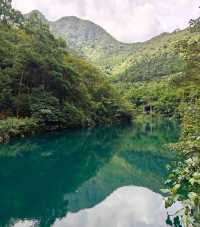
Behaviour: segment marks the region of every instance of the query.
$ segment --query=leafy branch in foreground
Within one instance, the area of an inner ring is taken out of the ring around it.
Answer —
[[[185,226],[199,226],[200,220],[200,114],[200,99],[196,103],[190,106],[183,106],[182,109],[183,113],[182,122],[182,136],[180,142],[176,144],[170,146],[172,150],[181,153],[183,157],[183,160],[178,162],[175,167],[173,167],[166,184],[170,190],[165,191],[170,194],[166,201],[166,207],[170,207],[174,203],[180,200],[183,206],[184,212],[182,212],[182,221]]]
[[[194,227],[198,227],[200,222],[200,99],[196,97],[196,100],[188,100],[188,102],[183,103],[179,108],[182,124],[182,134],[179,142],[170,146],[172,150],[182,154],[182,160],[175,163],[175,165],[171,169],[171,173],[168,180],[167,180],[166,184],[169,189],[166,191],[169,195],[166,201],[166,207],[170,207],[174,203],[180,200],[183,206],[183,210],[180,214],[182,220],[183,226],[187,227],[191,226]],[[185,75],[182,81],[182,86],[190,84],[194,84],[199,85],[200,81],[199,79],[200,65],[200,21],[199,19],[195,20],[190,20],[190,26],[191,32],[196,33],[196,36],[178,43],[178,50],[182,55],[186,63]],[[190,93],[193,94],[193,91]]]

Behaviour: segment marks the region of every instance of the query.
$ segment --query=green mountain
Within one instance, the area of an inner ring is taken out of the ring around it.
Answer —
[[[121,43],[115,39],[101,27],[89,21],[80,19],[76,17],[65,17],[55,22],[51,22],[50,25],[51,29],[55,35],[60,36],[66,40],[68,46],[82,57],[84,57],[92,63],[99,67],[100,69],[108,74],[111,74],[114,68],[118,65],[122,63],[130,54],[136,52],[140,45],[138,44],[133,44],[133,45]]]
[[[140,48],[141,44],[137,43],[133,44],[126,44],[118,41],[114,38],[107,32],[101,27],[92,22],[75,17],[74,16],[64,17],[54,22],[47,21],[43,15],[39,11],[33,10],[29,15],[33,13],[33,12],[38,14],[39,18],[46,21],[50,26],[51,31],[58,37],[62,37],[66,42],[69,49],[77,54],[81,57],[85,58],[98,67],[104,72],[111,74],[115,67],[123,63],[128,56],[136,52]]]
[[[185,65],[183,60],[177,52],[176,49],[177,43],[182,40],[189,38],[191,34],[188,29],[184,29],[186,30],[175,31],[172,33],[164,33],[152,39],[141,44],[141,46],[136,53],[132,53],[123,63],[115,67],[112,73],[115,80],[130,82],[144,81],[148,81],[158,79],[162,77],[168,76],[172,74],[176,74],[184,71]]]
[[[150,80],[172,74],[182,72],[184,68],[184,64],[182,60],[175,52],[176,42],[186,38],[192,34],[187,30],[177,30],[172,33],[164,33],[148,41],[141,43],[126,44],[118,41],[101,27],[87,20],[83,20],[79,18],[71,16],[69,17],[64,17],[54,22],[47,21],[41,13],[37,11],[38,15],[43,21],[45,20],[50,26],[51,31],[58,37],[62,37],[66,42],[69,49],[78,55],[85,58],[99,68],[108,75],[112,76],[111,78],[118,81],[128,81],[130,82]]]

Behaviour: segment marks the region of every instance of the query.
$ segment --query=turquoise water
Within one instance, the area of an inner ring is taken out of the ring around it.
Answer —
[[[31,226],[76,227],[164,227],[167,215],[160,190],[162,188],[167,174],[166,165],[172,162],[175,158],[173,154],[163,148],[166,143],[174,142],[178,139],[179,129],[175,123],[168,121],[148,124],[118,125],[93,129],[73,130],[25,139],[16,140],[11,143],[0,146],[0,226],[27,227]]]

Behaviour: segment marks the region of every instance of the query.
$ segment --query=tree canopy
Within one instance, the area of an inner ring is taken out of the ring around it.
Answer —
[[[0,117],[5,121],[10,117],[14,117],[18,119],[15,123],[16,128],[24,118],[33,118],[37,125],[42,125],[42,128],[51,129],[73,127],[78,127],[105,122],[112,122],[113,120],[130,119],[132,115],[132,108],[126,100],[124,100],[116,90],[99,71],[88,63],[66,51],[66,44],[61,38],[55,38],[50,31],[49,26],[41,21],[37,14],[33,14],[27,18],[23,18],[23,24],[16,26],[18,22],[15,17],[16,12],[11,6],[11,1],[1,1],[0,43]],[[10,131],[5,126],[2,130]],[[5,132],[6,136],[10,133]]]

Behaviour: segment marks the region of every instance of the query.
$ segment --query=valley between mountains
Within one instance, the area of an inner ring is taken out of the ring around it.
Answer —
[[[54,22],[48,21],[42,13],[38,11],[34,11],[29,14],[36,13],[45,23],[49,24],[51,30],[57,37],[61,37],[66,41],[68,49],[79,56],[84,58],[93,64],[109,76],[115,80],[126,81],[142,81],[160,78],[160,77],[183,71],[184,63],[176,53],[174,53],[174,48],[177,41],[190,37],[191,35],[188,29],[182,30],[177,29],[172,33],[164,33],[148,41],[141,43],[133,43],[131,44],[119,42],[100,26],[90,21],[81,19],[74,16],[64,17]]]

